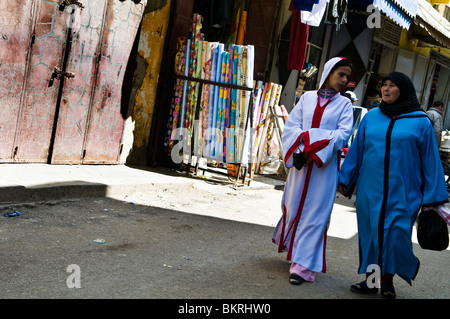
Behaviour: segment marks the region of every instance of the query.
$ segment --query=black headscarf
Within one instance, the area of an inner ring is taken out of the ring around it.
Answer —
[[[414,86],[412,82],[409,77],[405,74],[400,72],[392,72],[385,77],[382,82],[384,84],[385,81],[389,79],[400,89],[400,95],[398,99],[392,104],[388,104],[382,101],[380,105],[380,110],[387,116],[391,118],[405,113],[409,113],[413,111],[420,110],[420,105],[418,101]]]

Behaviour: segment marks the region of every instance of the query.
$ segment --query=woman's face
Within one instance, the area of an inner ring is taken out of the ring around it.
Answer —
[[[382,98],[385,103],[390,104],[394,103],[399,98],[400,94],[400,90],[395,84],[395,83],[388,79],[383,83],[383,85],[381,89]]]
[[[337,68],[334,72],[329,75],[325,88],[328,89],[332,89],[339,92],[343,90],[346,86],[349,80],[352,73],[352,69],[348,66],[342,66]]]

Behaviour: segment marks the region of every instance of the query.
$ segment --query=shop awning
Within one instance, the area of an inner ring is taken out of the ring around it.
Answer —
[[[418,0],[374,0],[372,4],[385,14],[396,23],[405,29],[409,29],[411,24],[415,17],[418,11]]]
[[[433,8],[431,4],[424,0],[419,0],[419,5],[417,14],[413,24],[410,30],[410,36],[418,39],[418,40],[432,45],[450,48],[450,22],[443,17],[438,11]]]
[[[413,18],[415,17],[418,11],[419,4],[419,0],[393,0],[394,3],[399,7],[409,16]]]

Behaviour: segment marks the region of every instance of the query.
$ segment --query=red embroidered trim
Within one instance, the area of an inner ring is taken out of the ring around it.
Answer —
[[[283,217],[282,228],[280,238],[279,246],[278,251],[279,253],[283,251],[286,247],[284,244],[285,240],[284,236],[284,232],[286,223],[286,207],[287,206],[283,205],[283,214],[282,219]],[[289,231],[288,232],[289,234]]]
[[[308,155],[316,164],[319,168],[323,166],[323,164],[322,160],[315,154],[324,148],[329,144],[329,140],[320,140],[311,144],[310,143],[309,133],[304,135],[304,146],[305,144],[304,152],[308,154]]]
[[[323,261],[322,272],[325,273],[326,273],[326,253],[327,237],[327,229],[325,229],[324,236],[323,253]]]
[[[305,131],[298,136],[296,140],[291,147],[287,152],[285,157],[284,160],[285,166],[287,163],[287,159],[290,158],[290,157],[294,151],[298,146],[301,138],[305,133]]]

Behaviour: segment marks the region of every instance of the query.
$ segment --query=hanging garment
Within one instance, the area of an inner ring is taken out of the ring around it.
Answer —
[[[312,10],[311,12],[307,11],[301,11],[301,19],[302,23],[308,24],[310,26],[318,27],[322,21],[325,11],[330,0],[319,0],[319,2],[313,6]]]
[[[301,22],[300,11],[295,9],[291,3],[290,9],[292,13],[290,32],[289,52],[288,57],[288,63],[287,65],[288,69],[301,71],[303,69],[306,53],[308,36],[309,26]]]
[[[346,24],[347,22],[347,9],[348,1],[346,0],[329,0],[331,1],[327,4],[327,8],[325,22],[330,24],[334,24],[336,26],[336,30],[339,30],[341,24]]]
[[[278,252],[288,251],[287,259],[314,272],[326,272],[325,254],[327,231],[336,191],[338,174],[338,154],[349,138],[352,129],[353,119],[353,112],[350,100],[338,93],[329,99],[326,105],[320,106],[319,102],[318,91],[309,91],[302,95],[299,101],[289,115],[283,131],[282,142],[283,155],[286,167],[290,168],[282,198],[282,216],[274,231],[272,241],[279,246]],[[293,154],[305,151],[313,161],[305,165],[299,170],[293,167]],[[335,64],[344,58],[333,58],[325,64],[324,70],[320,83],[321,88]]]
[[[448,201],[444,175],[431,123],[423,111],[414,111],[391,118],[383,114],[379,108],[375,108],[366,114],[361,122],[356,136],[346,156],[340,172],[339,182],[350,190],[357,184],[356,210],[357,214],[360,258],[359,273],[366,273],[368,265],[380,265],[382,273],[397,274],[410,284],[415,277],[419,267],[419,259],[414,255],[411,239],[412,227],[422,205],[440,204]]]

